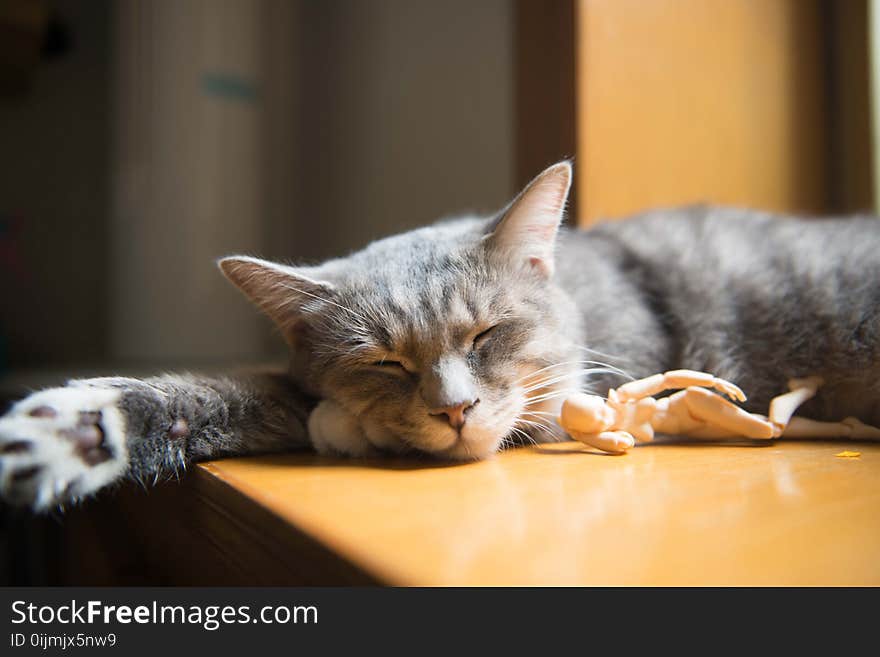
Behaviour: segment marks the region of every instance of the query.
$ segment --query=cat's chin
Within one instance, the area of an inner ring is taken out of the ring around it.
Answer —
[[[474,429],[469,432],[467,430],[445,449],[433,452],[436,457],[464,461],[481,460],[487,458],[497,452],[502,442],[502,438],[497,437],[497,434],[478,429]]]

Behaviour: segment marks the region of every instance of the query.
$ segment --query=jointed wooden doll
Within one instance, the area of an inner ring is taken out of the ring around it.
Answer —
[[[731,438],[772,439],[780,437],[803,438],[835,438],[880,439],[880,429],[867,425],[852,417],[836,422],[822,422],[792,416],[798,407],[816,394],[823,382],[820,376],[789,380],[789,392],[772,399],[767,416],[748,412],[708,389],[713,389],[741,402],[747,398],[736,385],[707,373],[689,370],[676,370],[634,381],[609,391],[607,400],[597,396],[579,393],[567,398],[562,407],[559,424],[574,439],[607,452],[625,452],[637,442],[652,441],[655,433],[685,436],[704,439],[727,439]],[[658,400],[652,396],[675,388],[680,391]]]

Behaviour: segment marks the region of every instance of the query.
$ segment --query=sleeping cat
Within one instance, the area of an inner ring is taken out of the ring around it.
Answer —
[[[278,325],[291,350],[288,371],[213,378],[177,374],[142,380],[116,377],[71,381],[67,386],[33,393],[0,419],[0,486],[7,501],[40,509],[75,501],[123,478],[151,480],[182,470],[188,462],[231,455],[288,450],[311,445],[321,453],[361,456],[375,451],[424,453],[447,459],[481,459],[510,443],[562,439],[554,419],[565,396],[576,389],[601,393],[627,380],[679,367],[706,371],[739,384],[750,396],[747,408],[761,413],[790,377],[820,374],[827,382],[818,397],[800,409],[804,416],[828,420],[854,415],[874,425],[880,421],[880,222],[872,217],[806,221],[741,210],[700,207],[657,211],[583,231],[560,229],[572,173],[564,161],[545,170],[495,217],[449,221],[378,241],[358,253],[313,267],[293,267],[246,257],[226,257],[218,263],[224,274]]]

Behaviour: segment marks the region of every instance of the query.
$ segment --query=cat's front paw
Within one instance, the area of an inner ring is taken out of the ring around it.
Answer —
[[[364,456],[373,451],[372,445],[367,439],[357,418],[337,403],[331,400],[322,400],[309,415],[308,426],[309,437],[316,451],[321,454],[332,454],[352,456]]]
[[[94,387],[64,387],[39,391],[17,403],[0,421],[0,496],[13,505],[42,510],[81,499],[119,478],[127,468],[127,452],[125,442],[125,419],[116,404],[120,395],[120,390]]]

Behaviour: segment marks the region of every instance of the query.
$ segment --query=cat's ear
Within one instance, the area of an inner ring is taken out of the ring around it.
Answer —
[[[335,292],[332,284],[314,277],[317,273],[314,268],[296,268],[247,256],[231,256],[218,260],[218,266],[227,278],[234,284],[256,305],[277,324],[288,341],[292,341],[302,320],[304,306],[322,301],[332,303],[331,298]]]
[[[531,266],[538,273],[549,278],[554,271],[554,249],[558,228],[564,217],[565,209],[572,178],[571,162],[563,161],[549,167],[528,184],[525,188],[501,214],[500,218],[494,223],[485,239],[488,246],[496,255]]]

